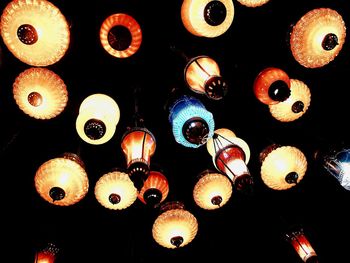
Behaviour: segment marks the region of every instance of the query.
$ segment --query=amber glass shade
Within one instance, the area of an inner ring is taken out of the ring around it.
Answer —
[[[16,77],[13,86],[13,92],[14,98],[17,104],[22,111],[32,117],[38,119],[50,119],[55,117],[63,111],[67,104],[68,98],[68,94],[66,86],[63,80],[51,70],[44,68],[30,68],[25,70]]]
[[[81,160],[76,154],[67,153],[60,157],[51,159],[43,163],[37,170],[34,179],[36,189],[42,198],[52,204],[60,206],[67,206],[75,204],[85,197],[88,191],[89,185],[89,180]]]
[[[311,244],[305,235],[302,229],[299,230],[287,232],[285,236],[286,240],[290,243],[303,261],[304,262],[310,263],[312,262],[316,263],[318,262],[317,257],[317,255]]]
[[[34,263],[54,263],[56,259],[56,256],[59,251],[59,250],[54,244],[50,243],[49,243],[47,247],[44,249],[40,251],[39,251],[35,254],[35,258]]]
[[[341,50],[345,41],[346,35],[346,30],[345,23],[341,15],[337,11],[327,8],[317,8],[306,13],[293,27],[290,36],[290,46],[292,54],[297,62],[307,68],[318,68],[326,65],[330,62],[334,60]]]
[[[239,3],[245,6],[250,7],[258,7],[263,5],[270,1],[271,0],[237,0]]]
[[[101,176],[96,183],[94,191],[95,196],[98,202],[103,206],[109,209],[115,210],[119,210],[124,209],[130,206],[134,203],[137,198],[137,190],[133,183],[130,179],[128,174],[121,171],[116,170],[107,173]]]
[[[234,6],[232,0],[217,0],[219,1],[211,0],[183,0],[181,8],[181,17],[183,24],[188,31],[192,34],[196,36],[206,37],[211,38],[219,36],[226,32],[231,25],[233,21],[234,15]]]
[[[302,151],[297,148],[293,146],[279,146],[277,147],[268,147],[263,150],[268,152],[261,153],[261,156],[265,156],[261,160],[262,163],[260,171],[262,180],[269,188],[277,190],[285,190],[293,187],[301,181],[305,174],[307,169],[307,160],[305,156]]]
[[[198,229],[198,223],[196,218],[193,214],[186,210],[184,208],[183,204],[179,202],[167,202],[162,205],[163,212],[157,217],[153,224],[152,230],[152,234],[155,241],[160,245],[166,248],[172,249],[182,247],[190,243],[195,237],[197,233]]]
[[[217,209],[221,207],[227,203],[230,198],[232,194],[232,183],[225,175],[212,171],[207,170],[201,173],[200,177],[194,187],[193,192],[193,197],[196,204],[200,207],[204,209],[211,210]]]
[[[311,102],[311,94],[310,90],[307,85],[303,82],[295,79],[291,79],[291,85],[290,89],[291,93],[289,97],[284,101],[277,104],[269,105],[269,109],[272,116],[276,119],[282,122],[290,122],[298,119],[305,114],[309,107]]]
[[[126,58],[131,56],[138,51],[141,45],[142,41],[142,32],[140,26],[135,19],[131,16],[127,14],[122,13],[119,13],[108,16],[103,22],[100,29],[100,40],[103,48],[111,55],[118,58]]]
[[[79,114],[76,120],[76,128],[77,132],[81,139],[88,143],[92,144],[97,145],[105,143],[110,140],[113,136],[120,118],[120,110],[118,104],[114,100],[114,99],[104,94],[96,93],[98,94],[93,94],[85,98],[81,104],[79,110]]]
[[[12,54],[21,61],[32,66],[47,66],[58,62],[65,54],[68,49],[70,41],[70,33],[68,24],[65,17],[56,6],[49,1],[43,0],[14,0],[9,2],[3,11],[1,18],[1,23],[0,27],[1,35],[5,44]]]

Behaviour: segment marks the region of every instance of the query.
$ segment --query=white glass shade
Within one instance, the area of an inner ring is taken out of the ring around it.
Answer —
[[[239,3],[245,6],[250,7],[258,7],[263,5],[270,1],[271,0],[237,0]]]
[[[303,66],[307,68],[318,68],[326,65],[330,62],[334,60],[341,50],[345,41],[346,35],[346,30],[345,23],[341,15],[337,11],[327,8],[318,8],[309,11],[303,16],[300,19],[293,27],[290,37],[290,47],[295,60]]]
[[[169,186],[167,178],[161,172],[157,171],[150,171],[148,176],[143,186],[138,195],[139,200],[145,204],[149,204],[153,206],[157,205],[161,203],[165,200],[168,195],[169,191]]]
[[[88,191],[89,185],[88,177],[79,157],[73,154],[65,154],[64,156],[51,159],[43,163],[37,170],[34,179],[36,190],[43,199],[52,204],[60,206],[67,206],[75,204],[85,197]]]
[[[295,231],[291,231],[285,235],[288,242],[292,245],[294,249],[298,254],[303,261],[304,262],[313,262],[317,263],[317,255],[314,249],[309,241],[305,235],[302,229],[300,230]]]
[[[214,136],[213,136],[207,140],[206,145],[207,150],[211,156],[215,156],[217,150],[228,145],[232,142],[232,139],[236,137],[235,133],[232,131],[228,129],[224,128],[219,128],[221,129],[216,129],[214,132]],[[214,138],[215,136],[215,140]]]
[[[68,24],[65,17],[58,8],[49,1],[43,0],[14,0],[9,2],[3,11],[1,18],[1,23],[0,27],[1,35],[5,44],[12,54],[21,61],[32,66],[47,66],[58,62],[65,54],[69,47],[70,39],[70,33]]]
[[[290,122],[298,119],[305,114],[309,107],[311,102],[311,94],[310,90],[307,85],[303,82],[299,80],[295,79],[291,79],[290,82],[291,82],[290,91],[290,96],[284,101],[274,104],[269,105],[269,110],[272,116],[276,119],[282,122]]]
[[[232,184],[230,180],[224,175],[216,172],[209,171],[205,171],[195,185],[193,191],[193,197],[196,204],[200,207],[204,209],[211,210],[217,209],[221,207],[227,203],[230,198],[232,194]]]
[[[210,0],[183,0],[181,8],[181,17],[183,24],[188,31],[192,34],[196,36],[206,37],[211,38],[219,36],[226,32],[232,24],[234,16],[234,6],[232,0],[220,0],[216,1]]]
[[[55,117],[61,113],[66,107],[68,99],[68,94],[66,86],[64,82],[57,74],[50,70],[45,68],[30,68],[25,70],[17,76],[13,84],[13,92],[14,98],[17,104],[22,111],[32,117],[38,119],[50,119]]]
[[[98,94],[93,94],[85,98],[81,104],[79,110],[79,114],[76,120],[76,128],[77,132],[81,139],[88,143],[92,144],[97,145],[105,143],[110,140],[113,136],[120,118],[120,112],[118,104],[114,100],[114,99],[104,94],[96,93]]]
[[[121,171],[112,171],[101,176],[98,180],[95,185],[94,193],[97,200],[101,205],[109,209],[115,210],[119,210],[124,209],[130,206],[134,203],[137,198],[137,190],[135,187],[128,174]]]

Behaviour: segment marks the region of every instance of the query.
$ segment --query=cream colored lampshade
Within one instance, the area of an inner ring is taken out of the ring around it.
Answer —
[[[341,50],[344,44],[346,37],[346,28],[345,23],[341,15],[336,11],[329,8],[316,8],[308,12],[303,16],[300,19],[293,27],[290,36],[290,46],[292,54],[297,62],[307,68],[318,68],[326,65],[330,62],[334,60]]]
[[[47,66],[58,62],[65,54],[69,47],[70,39],[70,29],[65,17],[58,8],[49,1],[43,0],[14,0],[9,2],[3,11],[1,18],[1,23],[0,27],[1,35],[5,44],[12,54],[21,61],[32,66]]]
[[[219,128],[221,129],[216,129],[214,132],[214,136],[213,136],[207,140],[206,145],[207,150],[211,156],[215,156],[216,153],[219,148],[224,147],[230,144],[231,143],[233,138],[236,137],[235,133],[232,131],[226,128]]]
[[[76,120],[76,128],[77,132],[81,139],[88,143],[92,144],[97,145],[105,143],[110,140],[113,136],[120,118],[120,112],[118,104],[114,100],[114,99],[107,95],[99,93],[93,94],[85,98],[81,104],[79,110],[79,114]]]
[[[112,171],[101,176],[96,183],[94,191],[95,196],[98,202],[103,206],[109,209],[115,210],[119,210],[124,209],[130,206],[134,203],[137,198],[137,190],[135,187],[128,174],[121,171],[115,170],[117,171]]]
[[[290,89],[291,93],[289,97],[285,101],[275,104],[268,105],[271,115],[276,119],[282,122],[290,122],[298,119],[305,114],[309,107],[311,102],[311,94],[310,90],[307,85],[303,82],[299,80],[295,79],[291,79],[291,85]]]
[[[22,111],[32,117],[38,119],[50,119],[55,117],[61,113],[66,107],[68,100],[68,94],[66,86],[64,82],[57,74],[50,70],[45,68],[30,68],[25,70],[16,77],[13,86],[13,92],[14,98],[17,104]]]
[[[237,0],[239,3],[245,6],[250,7],[258,7],[263,5],[270,1],[271,0]]]
[[[51,159],[43,163],[37,170],[34,179],[36,189],[42,198],[52,204],[60,206],[67,206],[75,204],[85,197],[88,191],[89,185],[88,177],[81,159],[76,155],[71,153],[67,153],[60,157]]]
[[[138,51],[141,45],[142,41],[142,32],[140,26],[136,20],[131,16],[127,14],[122,13],[119,13],[108,16],[103,22],[100,29],[100,40],[103,48],[111,55],[118,58],[126,58],[131,56]]]
[[[172,249],[182,247],[190,243],[195,237],[197,233],[198,229],[198,223],[196,218],[193,214],[186,210],[181,202],[168,202],[163,204],[161,208],[164,212],[161,213],[156,219],[153,224],[152,230],[152,234],[155,241],[160,245],[166,248]]]
[[[225,175],[212,171],[205,171],[201,173],[201,174],[199,179],[195,185],[193,191],[193,197],[196,204],[200,207],[207,210],[212,210],[220,208],[228,202],[232,194],[232,183]]]
[[[232,24],[234,16],[234,6],[232,0],[219,0],[215,1],[211,0],[183,0],[181,8],[181,17],[183,24],[188,31],[192,34],[196,36],[206,37],[211,38],[219,36],[226,32]]]

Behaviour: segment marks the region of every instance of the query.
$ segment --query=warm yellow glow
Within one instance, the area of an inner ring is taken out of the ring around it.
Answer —
[[[145,201],[143,196],[145,192],[149,189],[157,189],[163,194],[159,203],[161,203],[165,200],[168,195],[169,191],[169,186],[167,178],[160,172],[156,171],[150,171],[150,172],[143,186],[138,195],[139,200],[146,204],[146,201]]]
[[[237,0],[239,3],[245,6],[250,7],[258,7],[263,5],[270,1],[271,0]]]
[[[265,158],[262,162],[261,169],[261,177],[264,183],[269,187],[276,190],[283,190],[288,189],[294,186],[301,181],[305,174],[307,169],[307,160],[305,156],[302,151],[295,147],[291,146],[281,146],[270,152]],[[286,176],[291,173],[296,173],[297,177],[295,183],[288,183],[286,180]]]
[[[272,105],[268,105],[271,115],[276,119],[282,122],[288,122],[293,121],[299,118],[306,113],[310,105],[311,99],[311,94],[310,90],[307,85],[303,82],[295,79],[291,79],[291,88],[290,86],[291,93],[288,99],[284,101],[277,104]]]
[[[206,8],[210,3],[216,1],[208,0],[184,0],[181,7],[181,18],[184,25],[187,30],[192,34],[197,36],[208,37],[213,38],[221,35],[226,32],[231,25],[233,21],[234,15],[234,6],[232,0],[219,0],[216,2],[221,2],[224,6],[226,10],[226,15],[221,23],[214,25],[209,24],[205,19],[204,15]]]
[[[68,94],[66,86],[62,79],[52,71],[45,68],[30,68],[25,70],[16,77],[13,86],[13,93],[15,101],[21,110],[28,115],[37,119],[50,119],[55,117],[61,113],[66,106],[68,99]],[[37,96],[37,99],[31,100],[31,96]]]
[[[0,31],[5,44],[12,54],[24,63],[34,66],[47,66],[55,63],[61,59],[68,49],[70,41],[70,33],[68,24],[64,16],[57,7],[50,2],[45,0],[12,0],[5,8],[2,13]],[[25,25],[29,25],[33,28],[32,32],[36,31],[37,40],[33,42],[33,37],[27,35],[24,37],[26,41],[20,39],[17,34],[18,29]],[[31,44],[25,43],[27,41],[31,42]]]
[[[231,158],[226,159],[225,165],[224,166],[222,162],[219,162],[219,164],[216,163],[214,158],[213,157],[213,162],[216,168],[226,175],[234,183],[237,177],[238,177],[245,174],[250,174],[249,170],[244,160]]]
[[[218,139],[215,139],[212,137],[207,140],[206,145],[207,150],[211,156],[215,156],[217,150],[226,146],[229,145],[233,138],[236,137],[235,133],[232,131],[228,129],[224,128],[219,128],[221,129],[217,129],[214,131],[214,135],[220,135],[216,138]],[[221,143],[218,143],[219,148],[216,148],[214,146],[214,140],[219,140],[217,141]],[[221,138],[219,137],[223,137],[226,139]]]
[[[101,176],[96,183],[94,191],[95,196],[98,202],[103,206],[109,209],[118,210],[124,209],[128,207],[134,203],[137,197],[137,190],[135,187],[128,174],[120,171],[112,171]],[[111,195],[116,195],[121,198],[118,202],[114,202],[110,200]]]
[[[309,68],[317,68],[325,65],[334,60],[342,48],[346,37],[346,27],[341,15],[337,11],[327,8],[317,8],[306,13],[295,25],[292,30],[290,37],[290,45],[292,53],[297,62],[303,66]],[[328,34],[334,34],[337,39],[337,45],[333,46],[327,50],[323,46],[323,41]]]

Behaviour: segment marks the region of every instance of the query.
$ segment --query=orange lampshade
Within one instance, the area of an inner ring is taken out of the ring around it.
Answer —
[[[37,170],[34,179],[36,190],[42,198],[52,204],[60,206],[67,206],[75,204],[85,197],[88,191],[89,185],[89,181],[82,160],[76,154],[70,153],[66,153],[61,157],[53,158],[43,163]]]
[[[250,7],[258,7],[263,5],[270,1],[271,0],[237,0],[239,3],[245,6]]]
[[[326,65],[330,62],[334,60],[341,50],[345,41],[346,35],[346,30],[345,23],[341,15],[336,11],[329,8],[318,8],[311,10],[301,17],[299,21],[293,26],[290,36],[290,46],[292,54],[297,62],[307,68],[318,68]]]
[[[40,251],[39,251],[35,254],[35,258],[34,263],[54,263],[56,259],[56,256],[59,251],[55,244],[49,243],[46,248]]]
[[[30,68],[25,70],[17,76],[13,84],[13,92],[14,98],[17,104],[22,111],[32,117],[38,119],[50,119],[55,117],[61,113],[66,107],[68,99],[68,94],[66,86],[64,82],[57,74],[50,70],[45,68],[41,68]]]
[[[70,39],[70,33],[69,26],[64,16],[58,8],[49,1],[45,0],[14,0],[9,2],[3,11],[1,18],[1,23],[0,27],[1,35],[5,44],[11,53],[22,62],[34,66],[47,66],[58,62],[65,54],[69,47]]]
[[[226,32],[231,25],[233,21],[234,15],[234,6],[232,0],[216,0],[218,1],[210,0],[183,0],[181,8],[181,17],[183,24],[188,31],[192,34],[196,36],[206,37],[211,38],[219,36]]]
[[[103,48],[111,55],[118,58],[126,58],[131,56],[138,51],[141,45],[142,41],[142,32],[140,26],[136,20],[131,16],[127,14],[121,13],[116,13],[118,14],[113,14],[106,18],[103,22],[100,29],[100,40]]]

